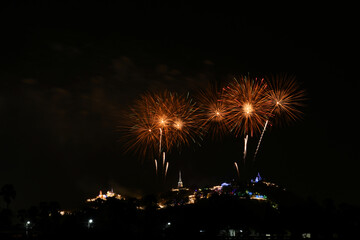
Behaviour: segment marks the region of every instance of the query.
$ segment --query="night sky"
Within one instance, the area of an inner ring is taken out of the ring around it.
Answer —
[[[78,207],[85,199],[112,188],[116,192],[137,197],[153,191],[155,182],[153,160],[143,161],[123,152],[120,133],[116,130],[123,113],[139,95],[147,91],[163,89],[194,94],[210,81],[223,82],[240,75],[263,76],[267,74],[286,73],[293,74],[307,92],[306,106],[302,120],[285,127],[272,127],[265,134],[257,159],[257,166],[262,176],[281,185],[305,198],[311,196],[320,201],[330,197],[338,203],[360,204],[359,180],[358,125],[358,76],[349,74],[349,62],[356,58],[352,40],[355,35],[350,6],[270,5],[246,6],[204,2],[193,5],[181,2],[165,5],[156,0],[137,3],[119,1],[32,1],[25,3],[1,2],[0,19],[1,25],[0,81],[1,143],[0,187],[9,182],[14,185],[17,195],[12,207],[16,209],[29,207],[43,201],[58,201],[64,209]],[[168,181],[168,187],[176,187],[178,170],[182,170],[184,186],[201,186],[218,184],[236,177],[233,161],[242,158],[243,139],[229,136],[220,141],[205,140],[200,147],[196,145],[169,154],[167,158],[170,162]],[[250,153],[254,152],[259,137],[249,139]]]

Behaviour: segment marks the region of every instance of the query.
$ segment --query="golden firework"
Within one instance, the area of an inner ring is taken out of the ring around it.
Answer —
[[[268,100],[271,105],[273,117],[273,121],[280,124],[298,120],[302,115],[301,109],[304,105],[305,95],[305,90],[300,88],[300,85],[295,81],[295,77],[284,74],[278,74],[267,79],[267,83],[269,87],[268,91],[266,92]]]
[[[189,97],[189,95],[181,95],[168,91],[164,91],[159,93],[145,93],[130,107],[129,111],[126,115],[126,123],[124,126],[125,132],[124,136],[127,140],[125,142],[126,151],[132,150],[143,157],[149,156],[153,156],[164,151],[170,151],[175,146],[180,147],[183,145],[189,145],[189,140],[195,141],[196,133],[198,128],[196,119],[197,109],[194,102]]]
[[[265,123],[268,118],[271,111],[271,107],[266,93],[267,87],[263,79],[252,78],[243,76],[238,79],[234,78],[234,80],[225,88],[224,101],[226,105],[226,121],[231,131],[235,133],[236,136],[241,135],[253,135],[260,132]]]
[[[221,138],[225,134],[229,131],[227,127],[225,118],[227,109],[224,102],[222,98],[223,96],[223,90],[215,84],[209,84],[207,88],[199,91],[198,98],[199,110],[200,108],[199,115],[199,123],[200,127],[205,133],[210,134],[213,139]]]

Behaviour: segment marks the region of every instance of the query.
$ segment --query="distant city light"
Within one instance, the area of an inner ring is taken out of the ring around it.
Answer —
[[[106,201],[108,197],[112,197],[117,199],[120,200],[124,199],[120,194],[114,193],[114,191],[113,190],[107,191],[106,195],[105,193],[104,195],[100,189],[99,195],[94,198],[87,199],[86,201],[89,202],[93,202],[97,200],[98,199],[100,199]]]
[[[253,184],[250,184],[248,189],[244,189],[240,190],[235,184],[233,187],[232,183],[223,182],[219,185],[214,186],[195,189],[184,187],[181,176],[181,172],[179,170],[179,178],[178,182],[177,187],[171,189],[173,196],[184,196],[184,198],[178,199],[174,198],[170,199],[166,198],[163,198],[158,201],[156,205],[157,209],[163,209],[168,207],[172,207],[178,205],[191,204],[195,204],[198,199],[207,199],[213,196],[214,194],[219,195],[230,195],[236,197],[240,199],[248,199],[260,201],[269,201],[274,209],[278,209],[278,205],[266,196],[251,187],[255,186],[254,181],[260,181],[264,185],[278,188],[279,186],[273,183],[264,181],[258,172],[255,180],[251,179]],[[119,194],[116,193],[112,190],[105,193],[104,195],[102,191],[100,191],[97,197],[85,200],[88,202],[93,202],[97,200],[107,201],[108,198],[112,198],[120,200],[124,200],[125,198]],[[72,214],[70,211],[65,211],[59,211],[59,215]],[[93,224],[93,220],[91,218],[87,223],[89,228],[91,228]],[[171,226],[171,222],[165,222],[164,227],[166,228]],[[136,208],[140,210],[144,210],[146,208],[143,206],[137,206]]]
[[[93,219],[89,219],[88,222],[88,228],[90,229],[93,222],[94,222]]]
[[[251,179],[251,183],[257,183],[262,180],[262,176],[261,178],[260,173],[258,173],[258,175],[254,178],[256,179]]]
[[[28,220],[25,224],[25,225],[26,233],[25,231],[27,238],[29,235],[29,229],[31,229],[31,222],[29,221]]]
[[[311,233],[303,233],[302,236],[302,238],[311,238]]]

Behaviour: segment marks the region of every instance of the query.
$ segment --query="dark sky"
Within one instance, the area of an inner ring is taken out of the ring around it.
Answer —
[[[163,89],[194,93],[209,81],[222,82],[238,74],[262,75],[272,73],[293,73],[306,90],[308,97],[303,120],[282,128],[271,128],[265,135],[256,163],[263,177],[283,185],[303,197],[312,196],[320,200],[331,198],[337,201],[360,205],[359,181],[358,177],[359,165],[357,117],[359,84],[356,76],[349,76],[349,63],[353,56],[354,24],[348,6],[275,5],[271,4],[254,6],[201,3],[194,5],[181,2],[165,5],[156,0],[137,3],[118,1],[94,1],[32,1],[28,3],[3,2],[0,13],[1,31],[0,77],[1,149],[0,186],[11,182],[18,193],[13,208],[25,208],[43,201],[57,201],[65,208],[77,207],[84,200],[112,187],[116,192],[138,196],[153,191],[155,181],[152,160],[142,162],[132,156],[124,155],[119,140],[121,136],[115,131],[122,113],[143,91]],[[182,170],[184,184],[201,186],[217,184],[235,177],[234,160],[241,159],[243,140],[229,137],[219,142],[207,140],[199,147],[195,146],[167,155],[170,162],[168,186],[176,186],[178,170]],[[254,150],[259,137],[249,139],[249,148]]]

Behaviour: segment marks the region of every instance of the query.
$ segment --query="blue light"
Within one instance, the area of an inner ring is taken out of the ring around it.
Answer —
[[[257,183],[262,180],[262,179],[259,172],[258,173],[258,174],[255,179],[256,180],[251,179],[251,183]]]
[[[226,186],[224,187],[229,186],[230,186],[230,184],[225,182],[221,184],[221,188],[222,187]]]

